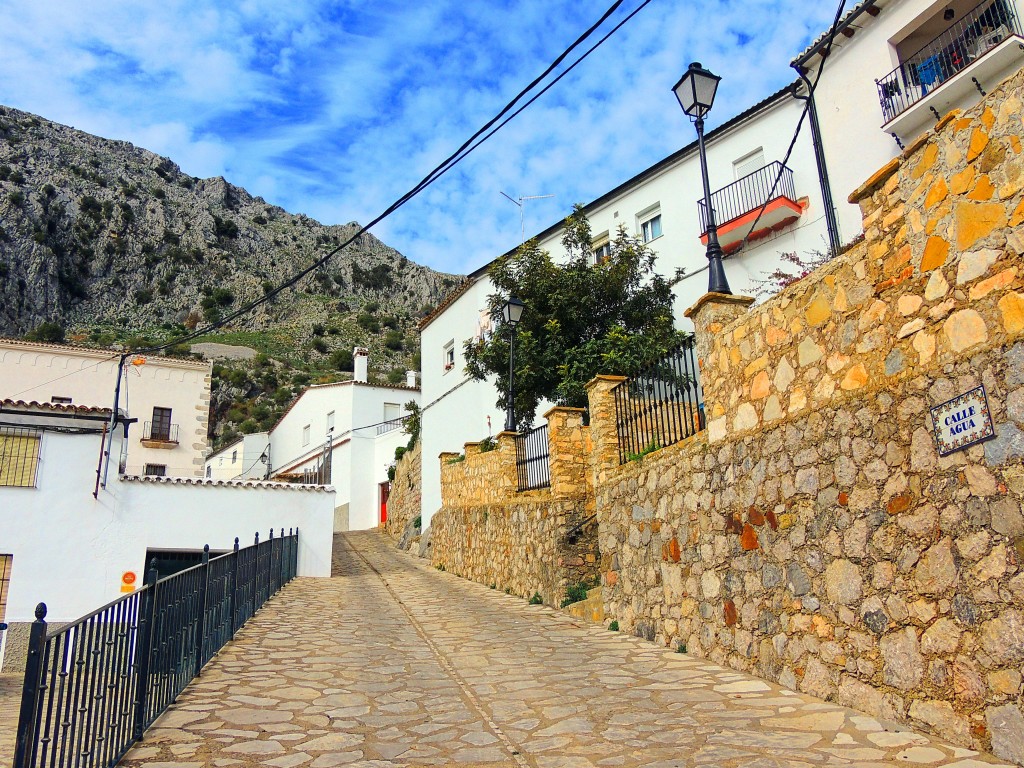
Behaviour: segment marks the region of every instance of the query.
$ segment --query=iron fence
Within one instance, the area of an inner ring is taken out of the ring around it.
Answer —
[[[772,199],[784,197],[796,201],[796,195],[792,170],[777,160],[712,193],[711,198],[717,226],[721,226],[733,220],[758,209],[769,202],[769,194],[773,195]],[[707,233],[707,214],[705,202],[702,198],[698,203],[702,234]],[[776,176],[780,179],[776,185]]]
[[[618,385],[613,391],[615,404],[620,464],[638,456],[678,442],[704,429],[703,397],[700,385],[693,337],[691,336],[659,361],[636,376]]]
[[[518,480],[518,492],[550,487],[550,461],[548,435],[548,425],[544,424],[527,432],[519,434],[515,437],[516,457],[516,464]]]
[[[400,417],[377,424],[376,433],[378,436],[390,432],[394,431],[403,427],[406,417]]]
[[[876,81],[885,124],[891,121],[944,82],[966,68],[990,50],[1012,35],[1021,36],[1021,26],[1012,3],[1001,0],[983,0],[924,46],[901,62],[893,71]]]
[[[298,530],[285,535],[281,533],[240,549],[236,537],[233,551],[211,559],[206,546],[202,563],[158,581],[155,563],[150,566],[144,586],[55,631],[47,630],[45,603],[38,604],[32,624],[16,741],[14,768],[107,768],[116,764],[145,731],[246,621],[297,572]]]
[[[166,442],[178,443],[178,425],[159,421],[155,422],[145,421],[142,440],[148,440]]]

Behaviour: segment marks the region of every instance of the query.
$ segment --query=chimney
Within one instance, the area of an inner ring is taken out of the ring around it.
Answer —
[[[416,371],[412,370],[408,370],[406,373],[406,386],[410,388],[416,388],[417,384],[417,375]]]
[[[354,367],[354,381],[366,383],[368,380],[368,349],[363,347],[355,347],[353,351]]]

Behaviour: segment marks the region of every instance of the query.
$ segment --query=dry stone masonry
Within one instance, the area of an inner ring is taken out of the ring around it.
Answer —
[[[847,252],[755,309],[737,297],[707,296],[690,311],[696,327],[709,426],[706,432],[619,468],[614,457],[615,430],[607,425],[611,384],[597,379],[590,388],[597,483],[596,492],[606,616],[626,630],[815,695],[932,731],[958,744],[990,749],[998,756],[1024,763],[1024,716],[1021,705],[1024,641],[1024,290],[1020,257],[1024,249],[1024,162],[1021,145],[1024,72],[1008,81],[972,111],[948,116],[850,196],[863,207],[865,237]],[[937,453],[929,409],[982,384],[995,425],[995,439],[943,457]]]
[[[579,409],[555,408],[544,415],[548,422],[551,488],[517,493],[515,433],[499,433],[494,450],[481,451],[481,443],[466,443],[464,455],[441,453],[442,483],[442,509],[431,518],[432,560],[434,566],[527,599],[538,593],[547,605],[559,605],[569,585],[598,581],[597,535],[589,460],[591,431],[582,424],[583,411]]]

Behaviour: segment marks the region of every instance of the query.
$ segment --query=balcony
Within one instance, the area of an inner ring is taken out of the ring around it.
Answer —
[[[379,436],[394,431],[403,427],[405,421],[405,417],[401,417],[386,421],[377,425],[376,434]]]
[[[178,425],[159,422],[145,421],[143,436],[141,440],[142,445],[150,448],[165,449],[172,449],[178,446]]]
[[[896,49],[901,65],[876,82],[884,122],[882,130],[902,136],[919,129],[928,116],[940,116],[961,103],[973,93],[977,95],[986,84],[991,88],[1012,66],[1024,63],[1024,39],[1013,3],[1008,0],[985,0],[959,15],[956,21],[949,23],[939,14],[927,20]],[[930,34],[942,27],[946,28],[936,35]]]
[[[752,240],[759,239],[795,221],[802,215],[804,207],[797,201],[792,170],[776,160],[760,169],[711,194],[712,205],[715,215],[719,242],[726,253],[736,250],[745,238]],[[701,230],[701,242],[707,245],[707,214],[704,200],[698,200]],[[750,231],[756,220],[757,230]]]

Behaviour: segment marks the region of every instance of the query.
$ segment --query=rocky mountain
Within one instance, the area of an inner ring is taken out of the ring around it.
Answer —
[[[0,334],[19,336],[48,320],[96,336],[104,331],[144,333],[181,325],[189,329],[259,296],[352,235],[358,225],[325,226],[303,215],[293,215],[219,178],[199,179],[185,174],[170,160],[126,142],[105,140],[15,109],[0,107]],[[300,343],[308,343],[315,324],[345,326],[344,341],[382,347],[382,323],[358,319],[369,304],[379,320],[397,318],[390,330],[409,331],[416,318],[437,301],[456,279],[416,264],[367,233],[311,276],[233,326],[234,331],[253,332],[290,328]]]

